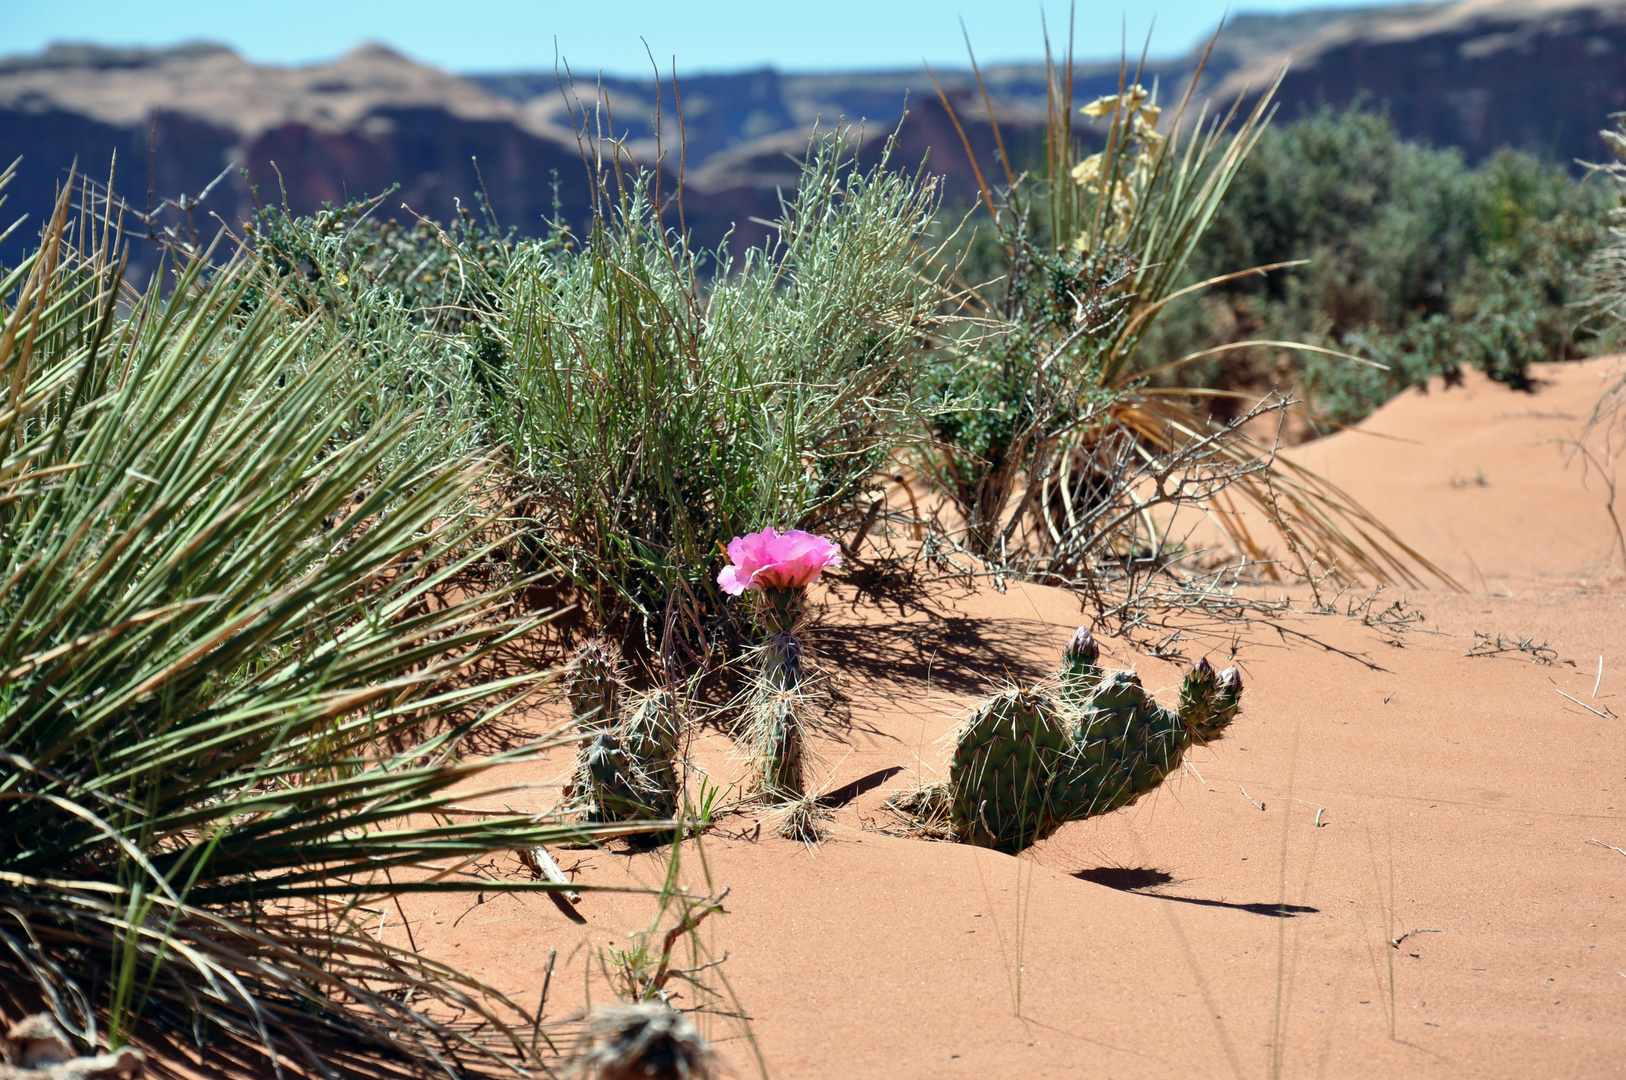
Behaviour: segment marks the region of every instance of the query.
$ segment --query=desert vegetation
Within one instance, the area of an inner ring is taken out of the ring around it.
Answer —
[[[1334,424],[1354,423],[1401,390],[1472,368],[1515,387],[1528,385],[1530,364],[1605,352],[1618,341],[1614,329],[1584,311],[1588,259],[1600,247],[1614,194],[1606,185],[1572,176],[1573,162],[1547,162],[1507,149],[1470,169],[1459,153],[1401,141],[1383,113],[1321,109],[1267,132],[1242,169],[1193,262],[1193,278],[1214,277],[1236,267],[1306,261],[1271,274],[1232,281],[1170,314],[1159,352],[1171,358],[1213,340],[1253,336],[1322,344],[1383,363],[1384,368],[1339,363],[1321,353],[1292,356],[1270,349],[1240,350],[1205,359],[1182,376],[1193,384],[1253,390],[1290,385],[1316,416]],[[1304,435],[1332,430],[1312,423]]]
[[[932,174],[888,153],[862,167],[857,143],[888,136],[839,127],[813,138],[767,243],[698,251],[683,231],[680,198],[613,139],[582,131],[597,200],[592,221],[523,240],[473,210],[452,223],[389,221],[379,198],[296,219],[275,206],[211,243],[171,242],[151,282],[125,281],[121,208],[101,185],[75,177],[25,262],[0,269],[0,435],[0,899],[0,961],[13,1007],[49,1011],[73,1050],[216,1043],[325,1076],[386,1063],[457,1077],[472,1067],[554,1071],[576,1050],[583,1076],[629,1076],[633,1059],[705,1076],[712,1055],[672,995],[750,1028],[698,926],[722,908],[722,890],[694,891],[678,866],[719,809],[686,751],[702,724],[727,732],[750,765],[738,806],[781,814],[780,834],[817,844],[822,693],[809,648],[809,589],[825,574],[881,595],[947,580],[1000,591],[1020,580],[1073,589],[1095,630],[1143,643],[1171,610],[1231,621],[1266,607],[1236,593],[1241,583],[1308,581],[1318,611],[1355,584],[1456,582],[1335,485],[1277,452],[1293,424],[1309,436],[1358,419],[1402,389],[1472,366],[1505,383],[1612,339],[1609,326],[1583,327],[1586,267],[1608,283],[1620,252],[1601,248],[1616,192],[1511,153],[1469,170],[1454,155],[1400,143],[1379,116],[1321,113],[1272,129],[1269,93],[1208,107],[1191,90],[1160,103],[1128,68],[1117,93],[1075,103],[1070,60],[1055,61],[1043,163],[982,162],[983,203],[966,215],[945,212]],[[1159,703],[1133,672],[1106,672],[1086,627],[1051,678],[982,701],[955,734],[942,777],[892,798],[913,833],[1019,854],[1063,825],[1133,804],[1238,720],[1243,679],[1202,659],[1185,671],[1176,708]],[[556,1022],[535,1007],[382,932],[411,893],[587,892],[548,852],[629,838],[670,849],[670,873],[649,895],[660,914],[623,949],[594,955],[616,1006]],[[512,790],[505,771],[552,751],[572,769],[547,813],[469,811]],[[495,749],[491,733],[515,714],[558,719]],[[1200,541],[1183,521],[1212,513],[1222,540]],[[533,874],[480,870],[511,851]],[[1238,525],[1246,505],[1275,537]]]

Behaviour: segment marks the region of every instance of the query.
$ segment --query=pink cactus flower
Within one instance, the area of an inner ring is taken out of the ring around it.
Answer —
[[[838,545],[829,540],[801,530],[791,530],[782,534],[770,526],[756,533],[734,538],[727,548],[730,564],[723,567],[717,578],[718,585],[729,595],[739,595],[751,589],[800,589],[817,580],[823,570],[842,564]]]

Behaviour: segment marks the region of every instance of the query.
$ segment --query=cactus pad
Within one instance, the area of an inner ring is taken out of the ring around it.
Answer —
[[[1053,705],[1041,694],[1013,689],[982,705],[958,736],[950,769],[951,804],[950,819],[957,834],[974,843],[1013,854],[1049,834],[1061,821],[1051,803],[1053,775],[1066,756],[1067,738]]]
[[[1133,672],[1117,672],[1103,679],[1086,710],[1080,714],[1073,729],[1070,759],[1054,799],[1068,820],[1080,820],[1129,805],[1178,767],[1190,737],[1179,715],[1157,704],[1146,693]]]
[[[1242,688],[1241,677],[1234,667],[1217,674],[1206,660],[1199,661],[1183,679],[1178,712],[1161,705],[1148,695],[1134,672],[1101,673],[1098,650],[1088,629],[1080,628],[1066,647],[1054,702],[1041,690],[1005,692],[984,703],[957,736],[946,787],[952,831],[959,838],[1013,854],[1050,834],[1062,823],[1096,816],[1130,805],[1178,768],[1188,747],[1218,740],[1237,716]]]

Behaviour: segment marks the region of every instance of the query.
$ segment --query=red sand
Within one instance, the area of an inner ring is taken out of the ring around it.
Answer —
[[[1547,440],[1579,431],[1613,361],[1544,368],[1547,385],[1530,396],[1486,383],[1402,397],[1364,425],[1408,443],[1348,432],[1294,452],[1362,500],[1471,589],[1406,594],[1425,619],[1399,636],[1342,616],[1295,615],[1249,626],[1233,644],[1248,687],[1232,736],[1191,756],[1192,768],[1129,810],[1070,826],[1022,857],[884,834],[883,796],[944,763],[941,738],[976,695],[1048,671],[1082,614],[1074,596],[1042,586],[932,595],[927,607],[866,600],[835,582],[815,637],[840,697],[841,735],[820,749],[832,768],[826,790],[901,769],[842,805],[817,849],[772,837],[771,819],[732,815],[703,840],[713,881],[733,891],[707,930],[775,1077],[1586,1077],[1618,1074],[1626,1057],[1626,853],[1626,828],[1626,721],[1587,710],[1626,715],[1626,589],[1612,570],[1604,489]],[[550,946],[561,950],[550,1015],[581,1004],[589,946],[622,945],[653,913],[646,897],[586,893],[576,926],[546,897],[501,896],[474,907],[445,898],[408,906],[418,945],[534,1002]],[[665,854],[555,853],[584,883],[654,884]],[[1465,657],[1475,631],[1550,642],[1559,662]],[[1107,640],[1107,656],[1171,700],[1179,669]],[[695,760],[715,774],[738,775],[728,739],[713,733],[697,741]],[[1187,658],[1229,659],[1233,640],[1187,643]],[[722,1048],[741,1076],[755,1075],[746,1047],[734,1040]],[[685,875],[704,892],[690,844]]]

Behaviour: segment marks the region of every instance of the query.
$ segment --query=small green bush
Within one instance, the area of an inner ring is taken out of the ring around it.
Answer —
[[[1191,265],[1192,282],[1243,268],[1307,258],[1309,264],[1233,282],[1186,303],[1162,327],[1153,349],[1170,361],[1220,340],[1295,340],[1340,349],[1387,364],[1388,372],[1322,356],[1297,361],[1262,347],[1230,353],[1188,366],[1179,376],[1185,384],[1264,391],[1273,386],[1295,386],[1318,413],[1338,423],[1357,421],[1402,389],[1468,366],[1515,387],[1528,386],[1530,364],[1579,356],[1595,338],[1573,306],[1584,296],[1583,275],[1588,257],[1602,240],[1613,195],[1604,185],[1577,182],[1561,168],[1509,150],[1469,169],[1459,153],[1402,141],[1385,115],[1355,110],[1324,109],[1266,134],[1240,172]]]
[[[714,581],[720,544],[768,524],[833,531],[913,431],[915,366],[929,349],[941,291],[922,265],[918,243],[936,211],[935,181],[887,168],[857,169],[840,136],[813,143],[795,195],[787,201],[772,240],[735,258],[693,250],[661,221],[641,180],[579,243],[516,247],[500,299],[485,329],[502,348],[488,408],[489,430],[511,456],[520,511],[532,528],[535,557],[572,583],[598,622],[632,645],[654,644],[674,597],[690,597],[704,627],[724,610]]]

